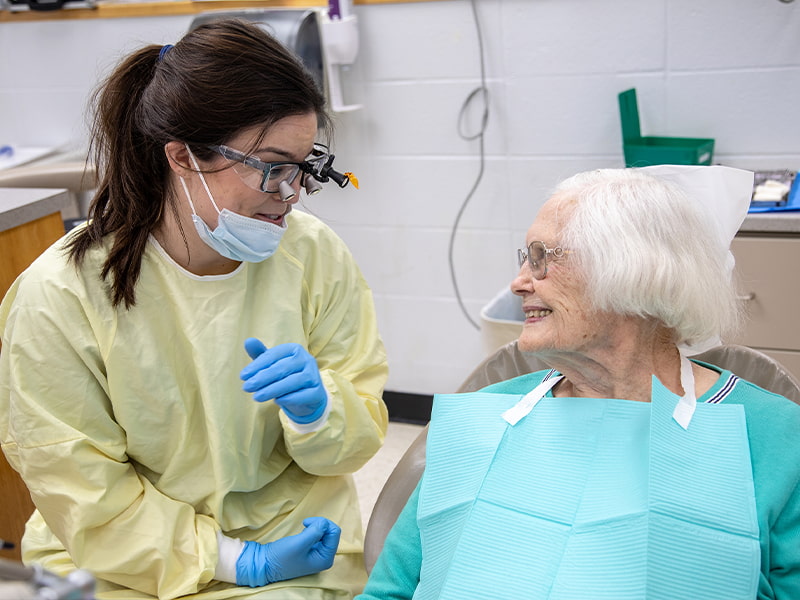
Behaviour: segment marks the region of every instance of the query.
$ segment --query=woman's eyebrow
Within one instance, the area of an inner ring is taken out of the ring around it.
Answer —
[[[300,157],[295,156],[290,152],[276,147],[269,146],[255,149],[252,154],[260,155],[267,153],[276,154],[284,158],[288,161],[292,161],[301,162],[305,160],[311,152],[311,149]]]

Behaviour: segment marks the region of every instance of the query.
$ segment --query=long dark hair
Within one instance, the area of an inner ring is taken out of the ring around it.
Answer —
[[[311,75],[288,49],[257,25],[240,20],[226,19],[201,25],[165,51],[157,45],[146,46],[125,58],[91,97],[95,113],[90,146],[99,175],[98,189],[89,209],[87,227],[70,239],[68,250],[71,260],[80,265],[88,250],[113,234],[111,248],[100,275],[106,281],[110,276],[110,299],[114,307],[124,303],[127,309],[135,304],[135,288],[149,235],[163,220],[165,207],[177,214],[169,183],[170,170],[164,150],[165,143],[176,140],[187,143],[197,157],[209,159],[213,153],[207,145],[224,144],[244,129],[262,126],[262,134],[284,117],[315,112],[320,130],[331,134],[331,120],[325,109],[325,99]]]

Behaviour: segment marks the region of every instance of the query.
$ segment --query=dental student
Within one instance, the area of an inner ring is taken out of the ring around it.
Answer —
[[[365,581],[360,514],[352,476],[382,445],[388,421],[382,394],[388,369],[370,291],[344,243],[318,219],[293,209],[302,187],[313,193],[331,179],[344,187],[350,178],[334,170],[326,144],[332,131],[323,96],[296,58],[260,27],[239,21],[222,20],[196,28],[173,46],[146,46],[125,58],[94,96],[96,115],[91,142],[100,178],[87,225],[74,229],[41,256],[12,286],[0,307],[0,440],[5,455],[29,487],[36,509],[27,524],[22,546],[23,560],[63,576],[79,567],[97,577],[97,599],[348,598],[359,592]]]

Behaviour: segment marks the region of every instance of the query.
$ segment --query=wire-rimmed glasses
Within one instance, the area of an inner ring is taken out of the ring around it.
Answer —
[[[545,278],[547,274],[547,256],[551,254],[553,259],[557,259],[564,256],[565,250],[559,246],[548,249],[543,241],[533,241],[524,249],[517,249],[519,265],[521,268],[527,260],[533,276],[536,280],[541,280]]]

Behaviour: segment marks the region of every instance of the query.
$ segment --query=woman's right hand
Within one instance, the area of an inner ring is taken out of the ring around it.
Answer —
[[[284,343],[269,349],[257,338],[248,338],[245,342],[245,349],[253,361],[242,370],[240,376],[244,380],[243,391],[252,392],[255,400],[261,402],[273,399],[294,422],[301,424],[312,423],[324,415],[328,400],[327,393],[323,385],[316,360],[302,345],[294,343]]]

